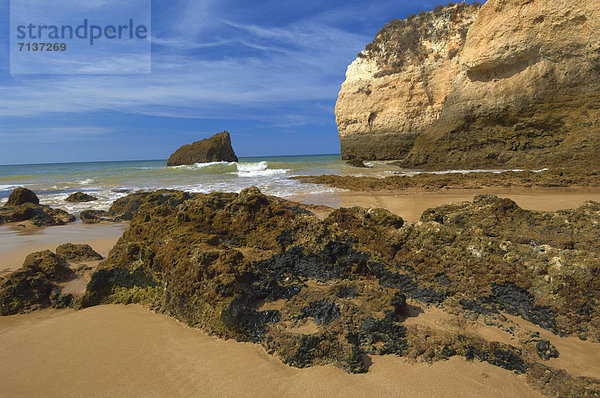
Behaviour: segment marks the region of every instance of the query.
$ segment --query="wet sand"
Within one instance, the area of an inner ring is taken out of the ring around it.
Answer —
[[[292,199],[305,203],[316,205],[323,205],[335,208],[356,206],[365,207],[382,207],[387,209],[409,221],[418,221],[424,210],[452,202],[459,202],[472,200],[474,195],[487,193],[512,199],[522,208],[531,210],[548,211],[575,208],[579,206],[584,202],[589,200],[600,201],[600,190],[596,189],[523,189],[489,188],[490,189],[452,190],[437,192],[409,191],[387,192],[341,192],[313,195],[298,196]]]
[[[0,274],[20,268],[26,256],[32,252],[44,250],[54,250],[63,243],[87,243],[100,254],[105,257],[121,236],[127,226],[126,224],[108,224],[86,225],[79,222],[66,225],[49,227],[41,229],[33,228],[22,228],[15,225],[0,226]]]
[[[536,397],[541,396],[527,387],[524,377],[488,364],[456,358],[431,365],[423,363],[412,364],[393,356],[374,357],[369,373],[362,375],[351,375],[331,366],[302,369],[290,368],[268,354],[258,345],[219,340],[192,329],[168,317],[155,314],[138,306],[111,306],[96,307],[76,312],[69,310],[49,310],[31,314],[0,318],[0,360],[3,370],[0,374],[0,396],[142,396],[146,397],[163,396],[333,396],[462,397]]]

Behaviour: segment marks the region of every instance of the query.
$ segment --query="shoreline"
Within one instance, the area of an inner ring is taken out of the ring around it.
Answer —
[[[453,202],[471,201],[474,195],[481,194],[493,194],[503,198],[508,198],[514,200],[522,209],[541,211],[552,211],[577,208],[587,200],[600,201],[600,188],[499,188],[465,189],[449,189],[441,191],[425,191],[417,189],[405,190],[373,191],[374,192],[354,191],[336,192],[321,194],[294,196],[289,199],[310,205],[323,206],[334,208],[359,206],[368,208],[373,207],[381,207],[386,209],[410,222],[418,222],[424,210]],[[322,210],[312,210],[320,217],[326,216],[329,212]]]
[[[90,225],[81,223],[79,219],[74,223],[63,225],[40,228],[31,227],[21,228],[11,224],[0,226],[0,275],[17,270],[21,267],[26,256],[37,251],[49,250],[54,251],[56,247],[64,243],[83,243],[88,244],[105,258],[126,229],[127,223],[104,224]]]

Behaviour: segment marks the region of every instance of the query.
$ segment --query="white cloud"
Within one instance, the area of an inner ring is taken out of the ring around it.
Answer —
[[[39,128],[35,127],[5,129],[0,132],[0,142],[21,143],[33,142],[38,143],[72,142],[79,141],[87,141],[97,139],[113,132],[113,129],[91,126],[69,126],[67,127],[49,127]]]

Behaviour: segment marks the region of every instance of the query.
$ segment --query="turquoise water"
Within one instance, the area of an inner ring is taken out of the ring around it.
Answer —
[[[166,188],[205,193],[217,191],[238,192],[242,189],[251,186],[256,186],[265,193],[285,197],[300,195],[333,192],[334,188],[311,184],[305,184],[289,179],[293,176],[330,174],[386,176],[400,169],[382,162],[372,162],[373,169],[359,169],[348,166],[341,160],[340,155],[314,155],[312,156],[295,156],[240,158],[239,163],[228,163],[224,162],[172,167],[166,167],[166,160],[51,164],[6,166],[0,166],[0,203],[6,200],[11,191],[18,186],[23,186],[33,190],[38,194],[42,203],[57,206],[69,211],[76,212],[89,208],[103,209],[108,207],[112,201],[131,192]],[[64,200],[69,194],[78,191],[86,192],[98,197],[100,201],[83,204],[67,204]]]

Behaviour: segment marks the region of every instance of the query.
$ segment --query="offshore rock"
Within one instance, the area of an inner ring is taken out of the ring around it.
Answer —
[[[69,195],[64,201],[76,203],[85,202],[95,201],[98,199],[97,198],[91,195],[80,192],[79,192]]]
[[[209,138],[201,140],[189,145],[185,145],[181,147],[168,158],[167,166],[191,165],[196,163],[219,162],[237,162],[238,159],[232,147],[229,132],[224,131]]]
[[[5,206],[17,206],[28,203],[39,204],[39,199],[36,194],[32,191],[26,188],[20,187],[12,191]]]
[[[25,188],[16,188],[10,195],[6,204],[0,208],[0,224],[17,222],[30,221],[37,227],[60,225],[75,221],[75,217],[64,211],[39,204],[39,199],[33,191]]]

